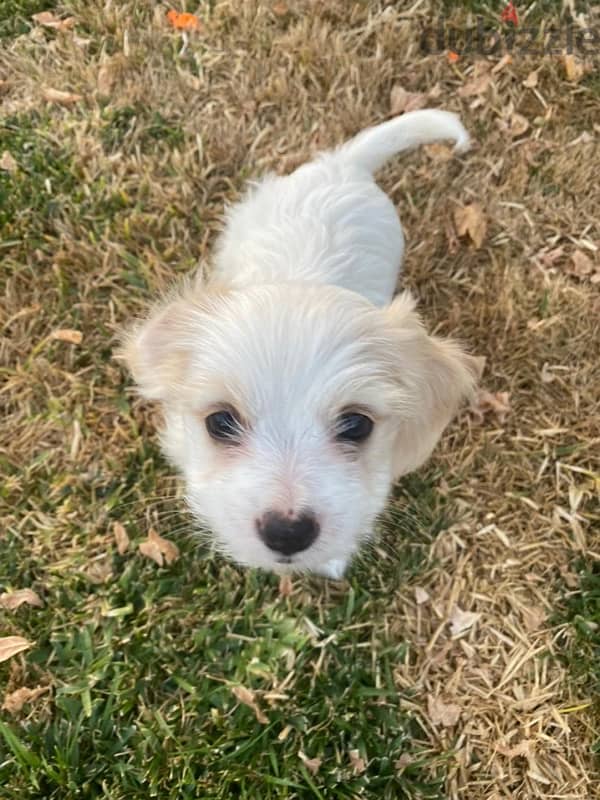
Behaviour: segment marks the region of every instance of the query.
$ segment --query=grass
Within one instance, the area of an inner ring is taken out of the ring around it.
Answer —
[[[186,42],[166,25],[163,7],[149,3],[27,2],[0,3],[0,157],[8,151],[17,167],[0,170],[0,399],[5,422],[0,432],[0,592],[31,588],[45,605],[0,612],[0,636],[25,636],[33,647],[0,665],[0,705],[24,688],[45,690],[18,710],[0,710],[0,796],[8,798],[355,798],[589,798],[597,791],[598,677],[597,389],[600,365],[597,285],[571,272],[573,254],[584,252],[597,266],[599,189],[589,176],[597,158],[598,87],[595,61],[579,81],[568,81],[561,59],[517,57],[495,70],[483,95],[460,93],[485,66],[474,53],[450,65],[445,55],[420,52],[420,34],[437,19],[441,5],[429,1],[401,14],[379,3],[299,2],[274,11],[269,4],[187,3],[185,10],[200,13],[206,31]],[[274,576],[236,569],[200,547],[176,498],[179,489],[156,445],[157,410],[139,401],[112,353],[121,329],[175,279],[208,262],[224,204],[237,198],[246,179],[269,170],[286,172],[320,150],[389,115],[390,91],[397,83],[416,93],[438,87],[432,103],[459,112],[478,143],[469,157],[448,160],[430,148],[393,163],[378,177],[400,209],[407,236],[405,283],[417,293],[428,327],[458,336],[487,360],[484,388],[510,393],[511,411],[504,422],[489,415],[479,424],[466,411],[444,436],[429,467],[399,485],[374,543],[342,584],[298,577],[289,596],[281,596]],[[480,251],[454,235],[453,209],[475,199],[485,210],[489,232]],[[160,568],[137,551],[150,526],[180,546],[180,559]],[[33,26],[30,15],[50,5],[56,15],[76,17],[75,28],[62,33]],[[495,20],[493,3],[451,4],[450,23],[462,29],[475,12]],[[66,107],[43,100],[44,87],[80,94],[83,99]],[[114,522],[124,524],[132,543],[126,553],[116,552]],[[528,130],[514,138],[505,128],[513,111],[526,117]],[[444,725],[434,711],[440,703],[460,708],[459,721]],[[548,3],[529,3],[529,20],[560,16]],[[477,618],[466,631],[452,634],[457,608]],[[78,345],[54,338],[56,329],[74,329],[83,337]],[[537,86],[523,86],[535,69]]]
[[[425,534],[405,545],[406,558],[389,558],[388,574],[381,572],[365,585],[359,571],[344,589],[302,588],[286,599],[278,594],[276,577],[238,569],[205,556],[191,539],[184,539],[181,559],[170,569],[158,569],[130,553],[119,557],[111,543],[91,561],[103,567],[93,572],[86,565],[50,579],[36,574],[16,536],[10,536],[2,559],[14,585],[44,586],[45,609],[22,613],[19,626],[37,645],[27,656],[28,681],[45,683],[51,671],[55,691],[44,712],[17,725],[0,724],[5,745],[0,774],[5,797],[172,797],[323,797],[350,798],[367,794],[380,797],[440,797],[441,759],[427,751],[420,722],[403,704],[392,674],[397,664],[411,658],[411,644],[380,629],[383,620],[391,618],[386,580],[401,580],[417,569],[430,538]],[[424,532],[445,524],[440,512],[422,500],[426,485],[412,480],[412,489],[394,514],[396,531],[421,519]],[[263,723],[233,695],[236,685],[253,691],[267,718]],[[317,775],[312,775],[297,753],[323,760]],[[348,755],[356,749],[367,766],[357,774]],[[396,765],[402,756],[410,758],[401,774]],[[3,677],[12,680],[7,665]]]

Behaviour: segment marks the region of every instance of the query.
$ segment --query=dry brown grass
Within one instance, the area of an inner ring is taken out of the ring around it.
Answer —
[[[591,798],[598,787],[589,750],[595,731],[588,698],[573,694],[566,670],[556,658],[569,634],[552,624],[553,609],[574,557],[600,558],[597,514],[600,362],[600,285],[571,274],[573,253],[584,252],[600,270],[599,85],[596,73],[569,83],[560,59],[518,57],[497,71],[482,96],[460,97],[459,90],[479,71],[493,68],[498,57],[484,65],[465,58],[450,66],[444,54],[420,54],[419,33],[436,12],[432,2],[396,10],[392,4],[291,1],[287,15],[274,14],[269,4],[216,2],[203,31],[186,45],[165,24],[163,7],[129,2],[64,4],[78,20],[77,37],[34,31],[0,52],[0,78],[9,82],[0,106],[3,117],[45,109],[44,86],[81,94],[84,99],[67,108],[51,106],[47,137],[66,146],[86,199],[124,198],[122,210],[103,223],[101,211],[83,215],[65,208],[32,247],[26,238],[5,249],[2,358],[7,416],[1,452],[14,469],[7,483],[11,522],[24,536],[38,536],[36,555],[56,577],[63,561],[84,550],[105,529],[106,515],[96,509],[73,537],[73,513],[65,489],[119,474],[143,448],[139,436],[151,436],[150,410],[136,403],[133,417],[114,406],[124,381],[118,365],[106,360],[117,330],[176,275],[208,260],[223,204],[237,197],[245,178],[268,170],[287,171],[313,154],[388,116],[393,86],[424,92],[439,84],[439,106],[460,112],[477,145],[465,159],[447,161],[438,147],[388,165],[380,181],[398,205],[409,242],[404,281],[416,291],[429,326],[459,337],[488,360],[482,383],[490,390],[510,392],[511,412],[502,425],[490,414],[479,425],[466,412],[446,436],[434,459],[443,477],[440,488],[460,510],[460,522],[440,534],[431,551],[430,569],[412,586],[397,586],[387,625],[414,641],[416,657],[396,667],[397,686],[415,691],[409,708],[423,720],[432,752],[454,749],[446,790],[450,798]],[[480,251],[453,237],[453,209],[471,200],[483,204],[488,221],[488,236]],[[102,143],[107,118],[125,107],[137,109],[115,144]],[[460,706],[460,719],[448,727],[431,720],[434,699]],[[472,626],[453,637],[447,623],[456,606],[480,615]],[[84,334],[81,347],[47,340],[55,328],[76,328]],[[504,128],[512,110],[528,119],[528,131],[514,138]],[[149,140],[147,110],[159,111],[168,122]],[[14,510],[34,484],[43,495]],[[127,282],[128,269],[141,277],[148,291]],[[42,450],[47,479],[34,483]],[[539,70],[535,89],[522,85],[532,70]]]

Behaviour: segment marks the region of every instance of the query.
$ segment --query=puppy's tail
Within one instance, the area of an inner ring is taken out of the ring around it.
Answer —
[[[335,156],[361,167],[373,173],[394,155],[417,146],[447,139],[455,141],[455,151],[463,152],[469,149],[470,142],[468,134],[456,114],[447,111],[432,109],[425,109],[410,112],[374,127],[366,129],[335,151]]]

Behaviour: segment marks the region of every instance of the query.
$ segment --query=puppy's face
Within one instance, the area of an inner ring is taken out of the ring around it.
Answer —
[[[377,309],[357,294],[335,287],[282,284],[219,291],[193,290],[161,307],[131,335],[124,353],[143,394],[164,404],[166,424],[163,441],[166,452],[185,475],[190,509],[212,530],[221,549],[240,563],[267,568],[322,571],[329,561],[346,561],[371,530],[375,518],[382,509],[393,479],[423,463],[474,380],[474,362],[454,344],[427,336],[408,296],[402,295],[386,310]]]

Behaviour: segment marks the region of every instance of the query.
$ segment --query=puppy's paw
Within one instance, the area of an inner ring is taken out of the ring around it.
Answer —
[[[321,575],[336,580],[341,580],[345,573],[347,566],[347,561],[343,559],[332,559],[324,565]]]

